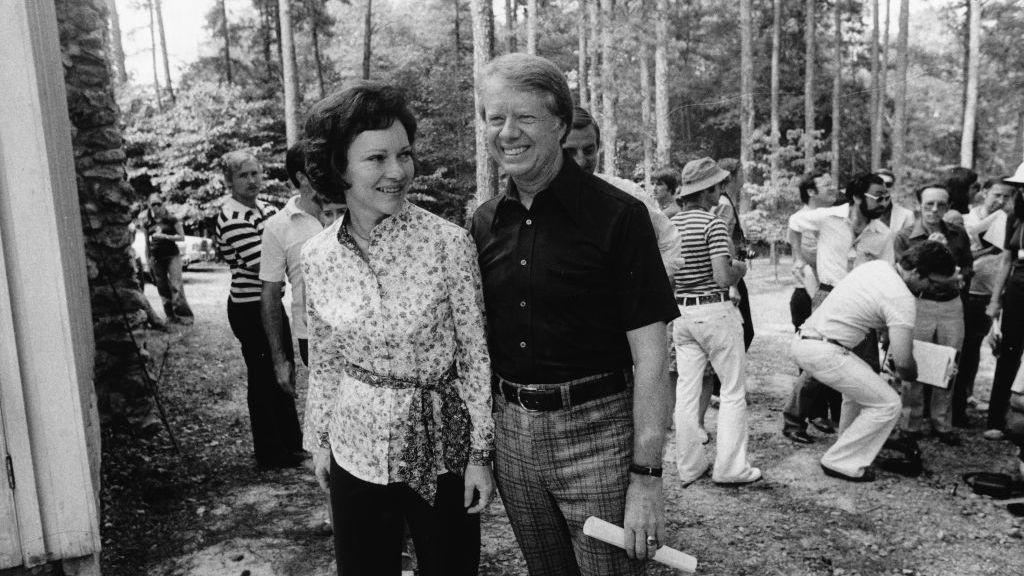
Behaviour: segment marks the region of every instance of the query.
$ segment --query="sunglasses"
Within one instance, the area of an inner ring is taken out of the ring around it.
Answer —
[[[875,194],[865,193],[865,196],[870,198],[877,202],[881,203],[885,203],[891,201],[891,196],[888,194]]]

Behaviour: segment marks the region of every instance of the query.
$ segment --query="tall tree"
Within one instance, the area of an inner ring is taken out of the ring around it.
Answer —
[[[366,0],[366,6],[364,20],[364,38],[363,49],[362,72],[362,79],[370,79],[371,45],[372,47],[372,0]]]
[[[577,22],[578,44],[578,98],[581,107],[589,110],[590,106],[590,102],[588,86],[589,77],[588,70],[588,33],[587,20],[585,16],[583,1],[581,0],[581,12]]]
[[[117,9],[116,0],[106,0],[107,12],[108,10],[110,27],[108,32],[109,42],[111,48],[115,83],[119,85],[127,82],[127,75],[125,63],[125,58],[122,35],[120,25],[119,14]]]
[[[599,108],[601,103],[600,62],[600,11],[599,0],[584,0],[587,5],[587,17],[590,33],[588,42],[589,54],[589,71],[588,76],[591,106],[591,111],[599,119],[601,115]]]
[[[815,109],[814,103],[815,61],[815,27],[816,23],[815,14],[815,0],[805,0],[805,55],[804,118],[805,122],[804,131],[804,174],[810,174],[814,171]]]
[[[842,14],[841,3],[837,1],[834,7],[835,44],[833,65],[834,69],[832,96],[832,112],[831,145],[832,156],[831,163],[831,170],[833,182],[839,183],[840,163],[841,120],[842,110],[841,92],[842,82],[842,52],[843,48],[842,25]]]
[[[153,8],[156,16],[156,22],[160,43],[163,67],[167,91],[172,103],[176,100],[170,70],[165,31],[162,12],[162,0],[153,0],[154,4]]]
[[[909,65],[908,41],[909,37],[909,0],[901,0],[900,6],[898,34],[897,39],[896,86],[894,119],[892,133],[892,159],[891,164],[897,184],[904,185],[905,168],[904,164],[905,158],[907,94],[907,73]]]
[[[646,190],[651,190],[652,154],[651,129],[652,121],[652,98],[649,61],[650,57],[650,50],[646,35],[642,31],[638,37],[640,51],[639,55],[640,61],[641,124],[640,131],[642,142],[644,185]],[[640,0],[641,20],[647,22],[649,17],[648,4],[647,0]]]
[[[779,191],[779,153],[781,133],[779,104],[781,33],[781,22],[782,0],[773,0],[772,52],[771,59],[770,116],[771,128],[771,148],[770,169],[772,190]]]
[[[226,0],[219,0],[220,19],[221,27],[221,32],[224,42],[224,56],[226,80],[228,84],[233,84],[232,70],[231,47],[231,42],[229,30],[229,26],[226,8]]]
[[[969,0],[969,45],[967,65],[966,96],[964,107],[963,122],[960,157],[960,165],[969,168],[974,168],[974,157],[978,93],[981,26],[981,0]]]
[[[879,114],[880,99],[879,95],[880,89],[879,43],[880,29],[879,0],[872,0],[872,27],[870,41],[870,66],[871,70],[869,96],[870,134],[870,146],[871,168],[873,172],[881,168],[881,138],[879,132],[881,127],[875,120]]]
[[[152,68],[153,74],[153,82],[158,108],[162,110],[163,106],[158,72],[157,53],[157,46],[155,24],[155,8],[153,0],[148,0],[147,4],[149,20],[149,27],[151,43]]]
[[[877,141],[878,166],[883,167],[884,145],[884,132],[888,95],[888,81],[890,42],[891,0],[885,0],[885,20],[883,33],[879,79],[878,106],[872,121],[875,129],[875,137]]]
[[[654,76],[655,92],[656,155],[658,164],[662,167],[669,167],[671,163],[671,149],[672,145],[669,118],[668,80],[668,58],[667,54],[669,38],[668,25],[668,0],[657,0],[655,11],[655,71]]]
[[[528,17],[527,24],[527,54],[536,54],[537,46],[537,40],[538,4],[537,0],[527,0],[527,13]]]
[[[470,0],[473,26],[474,56],[474,109],[478,111],[480,107],[480,91],[482,69],[493,56],[493,33],[494,29],[492,4],[490,0]],[[478,113],[474,114],[476,142],[476,206],[495,196],[497,188],[497,168],[489,156],[486,135],[486,126]]]
[[[320,36],[319,32],[320,26],[319,18],[315,17],[310,26],[311,40],[313,51],[315,73],[316,73],[319,98],[324,98],[326,94],[325,77],[324,77],[322,57],[320,46]]]
[[[614,21],[613,0],[601,0],[601,15],[600,19],[601,37],[601,55],[602,59],[601,80],[602,108],[603,172],[612,175],[616,175],[617,128],[615,112],[617,90],[615,84],[614,68],[612,48],[613,40],[612,25]]]
[[[516,15],[517,7],[516,0],[504,0],[505,14],[506,40],[506,52],[512,53],[517,51],[516,22]]]
[[[299,118],[298,114],[299,96],[299,89],[292,24],[291,7],[291,0],[279,0],[279,11],[282,43],[281,43],[283,59],[282,76],[284,91],[286,139],[289,146],[295,143],[299,137]]]
[[[740,175],[743,183],[748,182],[751,168],[754,124],[754,109],[753,94],[754,90],[752,34],[751,0],[739,0],[740,18],[741,51],[740,112],[741,137],[740,156]],[[742,208],[749,208],[745,204],[747,194],[741,194],[740,204]]]

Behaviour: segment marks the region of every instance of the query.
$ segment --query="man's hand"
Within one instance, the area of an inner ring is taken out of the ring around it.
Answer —
[[[469,464],[466,469],[464,479],[464,506],[469,514],[478,514],[485,509],[493,498],[495,491],[495,484],[490,466]],[[479,494],[479,499],[474,507],[473,505],[474,493]]]
[[[294,363],[288,360],[279,361],[274,363],[275,379],[279,388],[290,396],[295,397],[296,395],[294,382],[295,382]]]
[[[665,540],[665,516],[662,478],[634,474],[630,474],[630,482],[627,490],[624,523],[625,550],[629,558],[644,560],[652,558],[656,550],[662,546]],[[654,540],[647,540],[650,536]]]
[[[328,447],[319,447],[313,455],[313,467],[314,475],[319,485],[323,491],[329,493],[330,489],[329,485],[330,477],[331,449]]]

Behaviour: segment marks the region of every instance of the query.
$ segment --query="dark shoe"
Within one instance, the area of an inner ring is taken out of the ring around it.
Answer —
[[[897,457],[891,457],[877,456],[873,464],[883,470],[893,473],[909,477],[918,477],[923,471],[923,462],[919,455],[908,455]]]
[[[821,468],[825,475],[831,477],[851,482],[861,483],[866,482],[873,482],[876,478],[876,474],[873,468],[869,467],[865,468],[863,475],[859,477],[850,476],[826,467],[822,463]]]
[[[836,431],[835,427],[829,419],[823,417],[819,417],[810,420],[810,424],[820,431],[826,434],[834,434]]]
[[[796,443],[803,444],[810,444],[814,443],[814,438],[807,434],[806,431],[797,429],[783,429],[783,435],[790,440]]]
[[[937,431],[933,431],[932,436],[934,437],[947,446],[960,446],[962,443],[958,435],[952,431],[943,432]]]

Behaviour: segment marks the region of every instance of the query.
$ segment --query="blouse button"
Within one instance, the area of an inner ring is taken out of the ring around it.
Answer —
[[[532,219],[527,219],[525,222],[527,226],[532,225]]]
[[[525,300],[524,300],[520,302],[520,306],[521,308],[525,308],[527,304]]]
[[[527,264],[527,260],[525,259],[520,260],[520,266],[526,266]]]
[[[520,344],[519,342],[520,348],[526,348],[527,345],[525,341],[521,341]]]

